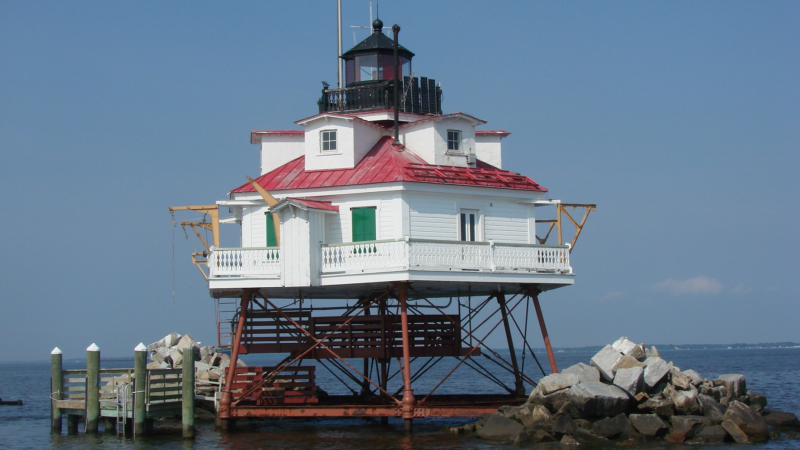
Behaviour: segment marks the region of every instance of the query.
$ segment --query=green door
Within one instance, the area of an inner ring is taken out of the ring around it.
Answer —
[[[271,212],[265,213],[266,225],[266,237],[267,247],[277,247],[277,242],[275,230],[274,221]]]
[[[376,207],[365,207],[361,208],[355,208],[351,209],[352,219],[352,241],[355,242],[376,240]]]

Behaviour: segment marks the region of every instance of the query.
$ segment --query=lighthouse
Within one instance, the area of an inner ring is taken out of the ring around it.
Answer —
[[[214,231],[221,226],[239,226],[240,242],[220,244],[217,230],[206,251],[192,256],[208,283],[209,294],[220,304],[231,305],[229,320],[219,319],[220,335],[230,335],[231,361],[221,391],[218,414],[225,428],[238,417],[400,417],[409,429],[414,419],[486,415],[501,405],[523,404],[534,383],[524,364],[536,359],[527,330],[537,323],[548,352],[550,371],[558,371],[539,302],[542,293],[575,283],[569,256],[575,239],[567,243],[561,234],[564,214],[577,228],[575,240],[594,205],[569,204],[586,209],[582,220],[574,220],[561,201],[546,197],[547,189],[525,175],[503,168],[502,141],[511,134],[503,129],[483,129],[487,122],[463,111],[443,112],[442,88],[433,78],[417,76],[411,67],[415,54],[398,43],[399,26],[389,38],[377,19],[369,37],[343,53],[345,80],[341,89],[324,84],[313,115],[294,121],[294,127],[251,131],[251,142],[260,149],[260,176],[232,188],[227,197],[211,205],[184,208],[209,213],[210,223],[185,222]],[[470,370],[497,380],[502,392],[447,393],[441,386],[456,370]],[[281,362],[268,368],[236,364],[243,354],[278,354]],[[327,370],[348,387],[344,394],[319,384],[319,371]],[[421,380],[435,366],[444,367],[442,380]],[[543,207],[556,212],[556,219],[539,217]],[[557,243],[546,243],[553,229],[558,229]],[[500,342],[506,353],[491,349],[490,342]]]

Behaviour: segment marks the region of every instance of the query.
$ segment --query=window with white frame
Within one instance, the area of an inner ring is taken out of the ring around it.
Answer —
[[[457,153],[461,152],[461,134],[462,134],[460,130],[447,130],[447,151]]]
[[[322,130],[320,133],[320,137],[321,151],[326,152],[337,152],[337,130]]]
[[[478,210],[461,209],[459,220],[460,229],[459,236],[460,241],[474,241],[478,240],[478,236],[479,214]]]

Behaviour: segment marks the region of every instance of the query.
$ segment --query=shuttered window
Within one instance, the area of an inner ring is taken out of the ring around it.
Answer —
[[[361,208],[351,208],[352,220],[352,241],[355,242],[376,240],[376,207],[365,207]]]
[[[273,213],[268,212],[265,213],[266,225],[266,237],[267,247],[278,247],[277,242],[273,216],[272,218]]]

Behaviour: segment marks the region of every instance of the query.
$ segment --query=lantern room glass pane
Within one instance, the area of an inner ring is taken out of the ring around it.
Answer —
[[[377,80],[381,79],[380,69],[378,66],[378,55],[364,55],[355,57],[357,71],[356,76],[356,81],[360,81]]]

